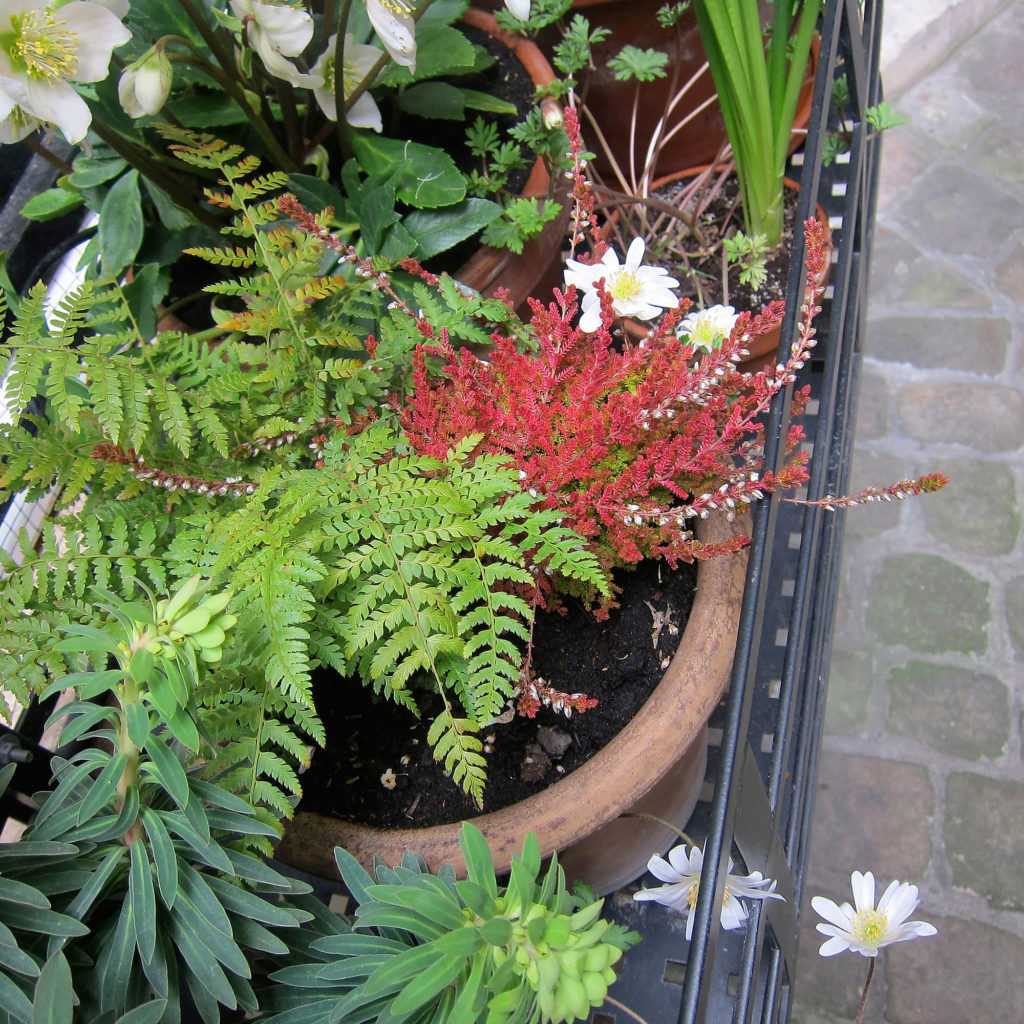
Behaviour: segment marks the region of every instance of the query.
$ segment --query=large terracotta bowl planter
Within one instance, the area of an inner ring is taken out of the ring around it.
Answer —
[[[606,62],[626,45],[659,50],[669,55],[669,76],[641,85],[637,127],[637,162],[642,161],[669,94],[672,68],[678,68],[678,87],[688,82],[706,61],[693,10],[684,13],[677,30],[661,28],[655,16],[665,0],[575,0],[573,8],[584,14],[593,26],[610,29],[611,36],[593,50],[596,69],[590,73],[585,100],[600,126],[620,167],[628,174],[630,119],[636,84],[617,82]],[[673,125],[688,114],[704,107],[661,151],[654,175],[665,174],[676,168],[709,164],[718,159],[723,145],[727,140],[724,124],[717,101],[703,107],[715,92],[713,78],[708,70],[694,84],[671,117]],[[791,143],[794,149],[800,144],[811,113],[814,76],[821,45],[815,39],[808,65],[807,76],[798,100]],[[590,148],[597,156],[596,165],[609,187],[616,187],[612,171],[585,118],[582,126]],[[555,35],[546,38],[547,45],[555,45],[559,38]]]
[[[485,295],[493,295],[498,288],[507,288],[514,308],[524,307],[526,298],[535,294],[545,294],[560,282],[561,274],[560,252],[568,220],[568,205],[564,203],[559,217],[547,224],[540,235],[526,243],[521,255],[482,245],[454,275],[460,282]],[[515,55],[529,75],[535,87],[547,86],[555,77],[550,63],[535,43],[499,28],[494,15],[471,7],[462,17],[465,23],[487,33],[507,46]],[[543,160],[537,158],[521,194],[526,198],[548,196],[551,181]],[[558,109],[554,100],[545,100],[549,104]]]
[[[774,362],[780,342],[781,324],[766,332],[752,339],[748,346],[749,355],[743,358],[739,365],[744,372],[755,372]],[[652,185],[652,192],[681,181],[696,177],[709,169],[705,166],[690,168],[667,175],[654,181]],[[651,326],[632,319],[624,319],[623,326],[628,335],[635,339],[644,338]],[[829,226],[828,216],[821,204],[816,204],[815,217],[827,230]],[[798,182],[784,177],[785,188],[798,193],[800,187]],[[831,260],[828,260],[825,283],[831,270]],[[611,216],[618,217],[617,211]]]
[[[677,836],[665,829],[637,819],[616,820],[631,810],[643,810],[685,825],[703,783],[707,720],[726,687],[733,658],[745,577],[746,555],[741,553],[700,562],[694,603],[678,648],[659,685],[627,726],[589,761],[560,781],[524,801],[473,819],[488,839],[499,872],[507,871],[527,832],[536,832],[544,856],[559,850],[571,872],[605,893],[640,873],[652,852],[663,852]],[[324,877],[334,876],[333,847],[342,845],[368,866],[376,858],[393,865],[409,850],[423,855],[433,869],[445,863],[464,869],[458,842],[459,823],[431,827],[383,830],[301,810],[289,824],[275,855],[286,863]],[[744,526],[711,519],[699,524],[698,533],[707,542],[721,541]]]

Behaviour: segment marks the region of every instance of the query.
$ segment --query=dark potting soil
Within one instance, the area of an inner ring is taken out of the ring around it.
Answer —
[[[784,223],[781,244],[768,259],[766,281],[757,291],[739,282],[740,267],[730,266],[728,272],[728,302],[723,289],[721,248],[718,243],[723,233],[730,234],[734,228],[742,228],[742,212],[739,206],[739,187],[735,177],[728,179],[720,193],[701,216],[701,227],[714,254],[702,260],[692,260],[689,269],[670,258],[652,260],[669,269],[680,282],[680,295],[693,299],[700,308],[722,303],[731,305],[738,311],[756,312],[769,301],[785,298],[786,286],[799,197],[795,189],[785,188],[784,193]],[[672,184],[656,191],[659,198],[672,202],[685,186],[684,182]],[[693,274],[699,276],[700,288],[698,292]]]
[[[534,673],[561,692],[586,693],[600,701],[597,707],[569,718],[543,708],[535,719],[516,716],[506,724],[494,723],[480,733],[490,748],[484,812],[494,811],[526,798],[567,776],[612,740],[633,717],[658,684],[679,643],[692,606],[697,568],[685,565],[673,572],[662,562],[644,562],[634,572],[616,572],[620,606],[602,623],[573,599],[567,602],[566,614],[539,614],[535,630]],[[425,737],[438,705],[428,689],[418,695],[423,717],[417,720],[406,710],[376,697],[357,680],[321,673],[315,681],[314,696],[327,733],[327,745],[317,752],[304,776],[301,808],[381,827],[416,827],[458,821],[482,813],[433,759]]]

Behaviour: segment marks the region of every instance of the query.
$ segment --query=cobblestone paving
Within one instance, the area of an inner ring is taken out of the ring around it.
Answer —
[[[958,1024],[1024,1020],[1024,767],[1022,756],[1022,698],[1024,694],[1024,552],[1021,539],[1024,463],[1024,112],[1021,102],[1024,0],[1017,0],[896,103],[912,122],[886,136],[853,482],[854,488],[940,468],[954,481],[944,494],[894,507],[854,510],[848,514],[844,569],[807,892],[847,899],[850,869],[872,869],[883,884],[895,877],[921,885],[921,917],[937,925],[939,936],[890,947],[881,958],[866,1019],[874,1024]],[[853,1019],[866,961],[850,953],[827,961],[817,956],[816,916],[805,906],[793,1020],[799,1024],[842,1024]]]

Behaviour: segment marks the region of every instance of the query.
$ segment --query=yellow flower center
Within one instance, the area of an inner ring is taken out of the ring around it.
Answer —
[[[70,29],[65,21],[46,10],[31,10],[12,18],[13,40],[9,51],[12,59],[23,66],[28,77],[51,82],[71,77],[77,71],[77,36]]]
[[[888,921],[885,913],[872,909],[857,912],[854,916],[852,930],[854,935],[862,945],[870,947],[875,946],[884,939],[888,929]]]
[[[608,290],[613,299],[617,301],[628,301],[634,299],[641,291],[642,285],[637,275],[627,270],[621,270],[613,279]]]

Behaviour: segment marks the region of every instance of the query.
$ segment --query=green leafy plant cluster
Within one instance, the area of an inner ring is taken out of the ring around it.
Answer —
[[[278,986],[269,992],[270,1024],[358,1020],[418,1024],[552,1024],[588,1019],[591,1009],[602,1005],[615,975],[613,966],[639,936],[600,918],[603,903],[582,890],[570,893],[555,856],[544,871],[536,836],[527,835],[521,855],[513,860],[509,884],[499,886],[486,840],[474,826],[464,823],[460,840],[468,877],[459,881],[450,867],[431,874],[418,857],[410,856],[393,869],[379,864],[372,876],[343,848],[335,851],[339,872],[359,904],[352,927],[337,919],[310,944],[308,958],[279,969],[270,976]]]
[[[0,584],[0,663],[12,691],[23,700],[72,667],[59,637],[69,623],[106,621],[87,596],[95,586],[131,601],[138,583],[160,590],[201,570],[241,594],[234,655],[197,693],[214,742],[211,767],[272,826],[290,815],[301,790],[299,773],[324,735],[312,700],[312,675],[318,669],[361,678],[378,693],[432,719],[429,740],[439,761],[481,803],[487,773],[478,730],[503,712],[519,684],[532,608],[521,596],[544,571],[606,593],[606,578],[582,538],[524,493],[515,472],[496,456],[477,454],[471,439],[440,460],[413,455],[387,402],[402,391],[423,324],[457,342],[486,346],[495,325],[513,321],[503,303],[463,294],[449,278],[391,282],[386,260],[365,260],[325,231],[330,212],[284,219],[279,195],[287,179],[220,140],[168,128],[178,159],[218,177],[209,201],[232,214],[223,245],[195,247],[192,256],[226,269],[227,278],[207,286],[216,326],[198,334],[146,333],[156,319],[139,294],[116,282],[88,282],[44,315],[44,290],[37,286],[21,303],[0,354],[11,361],[5,394],[15,421],[0,429],[3,493],[37,497],[59,487],[59,518],[45,526],[38,549],[24,541],[20,560],[5,559],[6,578]]]
[[[61,720],[60,745],[79,744],[78,751],[52,760],[53,790],[36,796],[40,806],[21,841],[0,850],[4,874],[0,916],[10,950],[0,974],[0,1005],[9,1020],[21,1022],[88,1020],[92,1024],[178,1022],[185,988],[204,1022],[219,1022],[222,1008],[257,1010],[250,958],[287,951],[281,931],[297,929],[313,915],[281,899],[308,893],[308,885],[283,877],[245,847],[276,835],[254,808],[211,775],[205,759],[211,743],[196,696],[205,676],[214,671],[237,620],[227,609],[231,592],[212,590],[193,576],[164,600],[125,600],[98,590],[89,595],[106,624],[76,623],[64,627],[57,647],[79,667],[54,682],[45,695],[73,687],[77,700],[58,708],[50,721]]]

